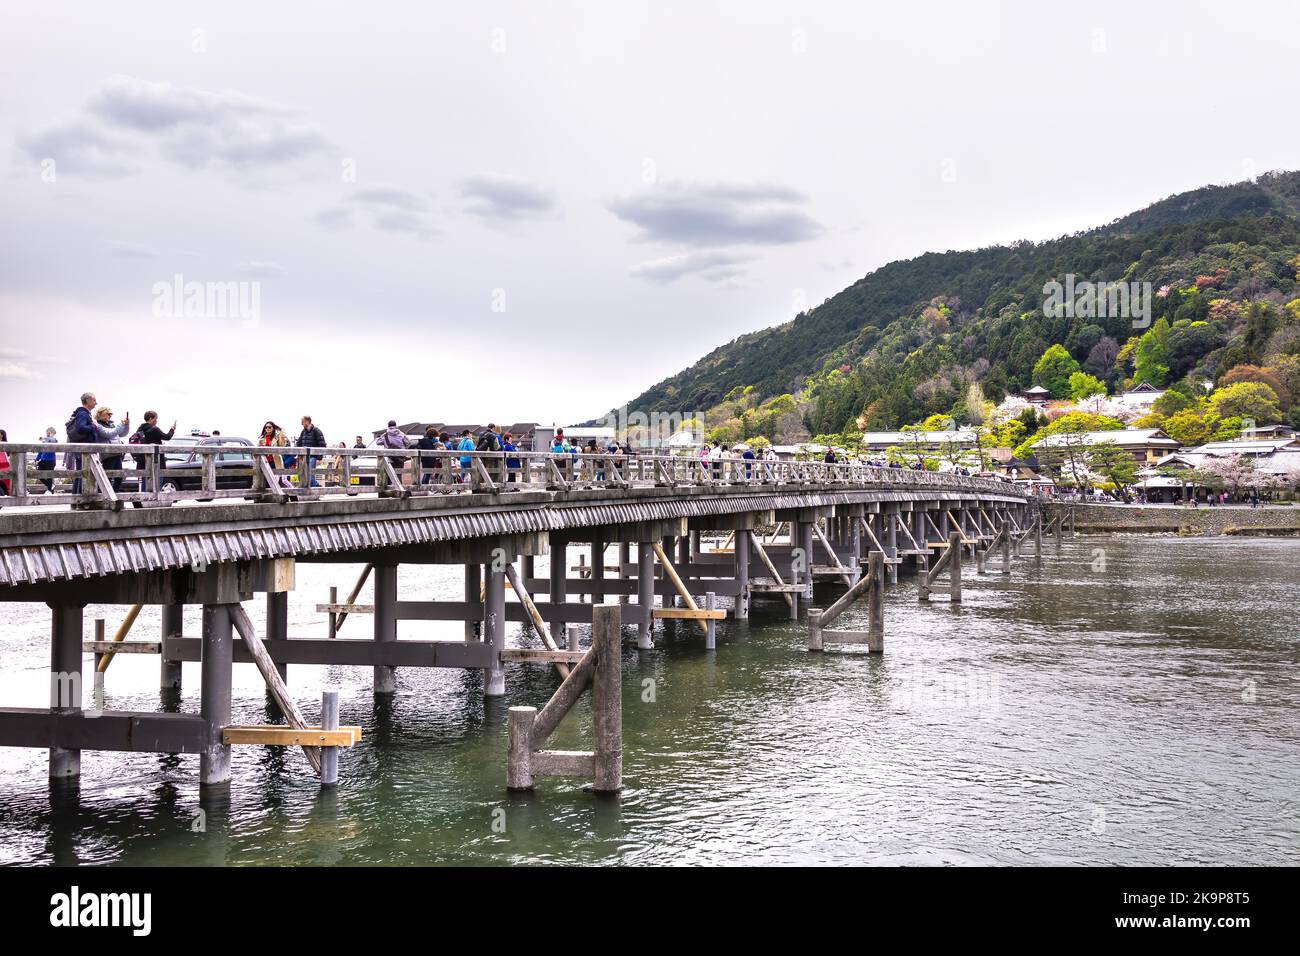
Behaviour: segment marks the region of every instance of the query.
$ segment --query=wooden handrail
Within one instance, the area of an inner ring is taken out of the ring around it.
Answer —
[[[10,454],[10,467],[0,470],[0,479],[11,478],[11,494],[0,498],[0,509],[33,504],[75,504],[85,507],[118,507],[130,501],[164,507],[176,501],[245,497],[276,500],[356,494],[368,491],[389,495],[446,494],[497,494],[530,490],[567,491],[572,485],[615,490],[639,487],[710,488],[719,492],[778,484],[854,486],[883,489],[929,487],[1030,498],[1031,494],[1010,481],[844,462],[743,460],[702,461],[698,456],[532,451],[463,451],[452,449],[313,448],[233,444],[185,446],[76,443],[0,443],[0,451]],[[79,456],[80,469],[33,470],[35,453]],[[46,494],[45,481],[65,481],[80,478],[79,492]],[[123,456],[123,467],[104,469],[104,456]],[[507,468],[506,459],[518,460],[519,468]],[[283,467],[284,457],[296,459],[292,467]],[[239,456],[233,463],[219,457],[232,454]],[[186,455],[185,463],[167,460]],[[178,489],[163,493],[164,484]],[[511,472],[521,480],[508,481]]]

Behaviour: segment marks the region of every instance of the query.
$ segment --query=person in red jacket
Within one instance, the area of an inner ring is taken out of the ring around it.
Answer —
[[[10,493],[10,481],[9,477],[0,478],[0,495],[8,496]],[[9,470],[10,462],[7,455],[4,451],[0,450],[0,472]],[[0,428],[0,442],[7,442],[8,440],[6,431]]]

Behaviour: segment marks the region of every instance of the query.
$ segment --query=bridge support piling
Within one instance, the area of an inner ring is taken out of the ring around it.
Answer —
[[[591,604],[603,604],[605,597],[605,555],[608,543],[602,529],[597,528],[593,532],[591,547],[592,566],[591,577],[593,585],[591,595]]]
[[[532,582],[535,578],[535,558],[532,554],[521,555],[521,563],[520,572],[522,576],[522,581],[527,582]],[[530,617],[524,624],[524,633],[534,633],[538,630]],[[525,585],[531,589],[533,585],[527,584]]]
[[[620,582],[626,581],[628,577],[628,567],[631,561],[631,543],[626,540],[620,540],[618,544],[618,570],[617,577]],[[618,603],[625,605],[629,603],[630,595],[621,589]]]
[[[686,588],[690,591],[690,567],[692,548],[691,534],[687,533],[677,537],[677,566],[680,570],[678,574]],[[686,607],[684,599],[678,596],[675,601],[676,606]],[[672,550],[668,550],[666,554],[671,554]]]
[[[205,739],[200,758],[200,787],[208,787],[228,784],[231,777],[231,749],[223,741],[223,732],[231,721],[231,692],[233,649],[232,624],[228,606],[224,604],[205,604],[203,608],[200,715],[205,723]]]
[[[164,642],[169,639],[183,638],[183,605],[170,604],[161,606],[161,638]],[[182,686],[182,664],[180,660],[170,660],[164,652],[160,657],[160,689],[164,691],[180,691]]]
[[[803,574],[799,582],[805,585],[804,596],[806,600],[811,601],[813,597],[814,576],[812,570],[814,562],[814,538],[814,521],[799,521],[797,525],[798,531],[798,546],[801,550],[804,567]]]
[[[396,615],[397,593],[397,566],[393,564],[383,564],[375,563],[374,568],[374,641],[379,642],[391,642],[397,640],[397,620]],[[392,694],[396,691],[395,667],[378,665],[373,667],[373,693],[378,694]]]
[[[952,603],[960,603],[962,599],[962,568],[963,554],[962,535],[960,531],[952,531],[949,535],[949,551],[951,555],[949,567],[950,599]]]
[[[63,714],[79,714],[82,710],[82,649],[84,618],[84,605],[60,603],[50,605],[52,612],[51,668],[50,682],[51,696],[51,712]],[[51,779],[74,778],[80,776],[80,750],[52,747],[49,751],[49,775]]]
[[[848,546],[850,553],[851,581],[855,582],[861,577],[862,571],[861,567],[862,551],[861,523],[855,518],[841,518],[841,530],[844,530],[844,522],[848,523]]]
[[[567,601],[567,542],[559,533],[551,531],[549,545],[549,600],[552,605],[558,607]],[[552,638],[558,646],[565,635],[565,623],[560,620],[554,620],[549,624]]]
[[[736,597],[734,615],[737,620],[746,620],[749,616],[749,604],[750,600],[749,587],[750,530],[736,530],[734,542],[734,567],[736,580],[739,587],[739,592]]]
[[[716,621],[710,618],[706,623],[705,650],[712,650],[716,649]],[[703,609],[710,611],[716,610],[716,594],[713,592],[707,592],[704,596]]]
[[[465,565],[465,601],[471,605],[477,605],[482,599],[482,566],[474,562]],[[480,623],[471,617],[467,617],[464,623],[464,639],[468,641],[479,640]]]
[[[491,660],[484,674],[484,697],[498,697],[505,695],[505,673],[500,654],[505,648],[506,627],[505,614],[505,572],[489,566],[485,585],[483,640],[492,649]]]
[[[885,507],[884,516],[885,522],[884,526],[885,538],[883,542],[885,549],[885,555],[892,563],[887,564],[889,584],[897,584],[898,576],[898,522],[900,518],[897,505],[890,505]]]
[[[650,542],[639,542],[637,546],[638,564],[637,580],[638,584],[638,604],[642,617],[638,627],[637,645],[639,649],[648,649],[652,648],[653,612],[655,600],[654,551]]]
[[[288,636],[288,592],[268,592],[266,596],[267,608],[266,639],[269,641],[286,640]],[[287,686],[288,678],[288,663],[276,663],[275,668],[281,679]],[[267,698],[270,705],[275,711],[280,712],[275,702],[269,685],[267,691]]]

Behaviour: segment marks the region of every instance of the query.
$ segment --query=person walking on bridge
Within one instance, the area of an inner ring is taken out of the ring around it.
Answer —
[[[97,433],[92,412],[97,405],[97,399],[94,393],[86,392],[81,397],[81,404],[72,414],[65,426],[66,440],[70,443],[93,443],[97,441]],[[72,482],[72,494],[81,494],[81,454],[65,453],[63,467],[77,473]]]
[[[435,455],[420,455],[420,462],[421,472],[420,485],[426,484],[433,481],[436,473],[440,473],[441,465],[441,459]],[[445,447],[439,439],[437,429],[431,425],[426,428],[424,437],[418,440],[416,447],[422,451],[435,451]]]
[[[303,415],[301,419],[302,429],[296,443],[299,447],[323,449],[327,447],[324,435],[320,428],[314,425],[311,417]],[[320,459],[319,455],[309,453],[308,469],[311,476],[310,487],[318,487],[319,484],[314,474],[314,468]]]
[[[471,452],[477,449],[470,429],[464,429],[455,450],[463,452]],[[461,484],[469,481],[473,459],[468,455],[460,455],[459,460],[461,471],[458,480]]]
[[[36,455],[36,465],[38,472],[53,471],[56,463],[56,454],[52,451],[42,451]],[[38,440],[42,443],[54,444],[58,441],[55,429],[51,426],[46,428],[44,436]],[[54,482],[52,478],[45,478],[41,480],[46,486],[48,492],[53,493]]]
[[[0,496],[9,496],[11,487],[11,481],[9,476],[0,477]],[[10,460],[6,452],[0,449],[0,472],[7,471],[10,467]],[[0,443],[8,442],[7,430],[0,429]]]

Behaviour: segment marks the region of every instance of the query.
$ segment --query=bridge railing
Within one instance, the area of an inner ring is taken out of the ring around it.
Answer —
[[[875,466],[862,463],[728,458],[712,461],[695,456],[632,454],[353,448],[260,447],[239,444],[182,446],[46,443],[0,443],[0,508],[64,504],[80,508],[118,508],[125,504],[153,507],[230,498],[268,501],[377,494],[384,497],[646,487],[723,489],[783,485],[841,485],[849,487],[936,488],[1027,496],[1026,492],[1008,479]],[[53,468],[36,462],[40,455],[53,456]]]

